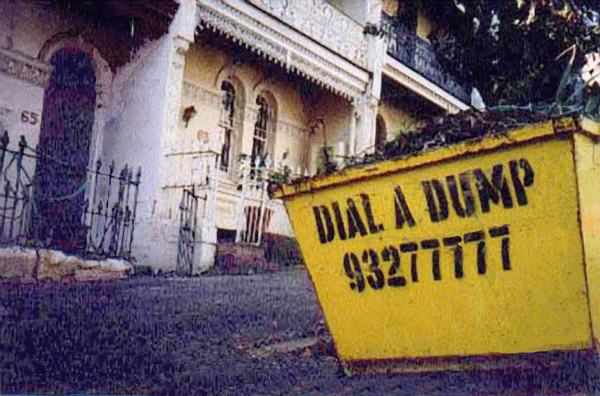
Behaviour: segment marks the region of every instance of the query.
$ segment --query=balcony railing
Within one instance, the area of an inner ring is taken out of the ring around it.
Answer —
[[[393,25],[388,16],[384,14],[382,18],[382,26],[386,34],[387,42],[387,53],[392,57],[421,75],[461,101],[470,103],[470,96],[464,88],[456,82],[455,78],[445,71],[443,69],[437,60],[431,44],[417,35],[402,24]]]
[[[367,42],[364,35],[362,26],[340,11],[323,0],[247,0],[251,3],[296,29],[328,48],[356,64],[364,67],[366,63]]]

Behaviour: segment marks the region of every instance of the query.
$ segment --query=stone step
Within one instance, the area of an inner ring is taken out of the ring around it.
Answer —
[[[279,264],[267,261],[265,257],[265,251],[264,247],[231,243],[221,243],[217,245],[215,259],[215,272],[222,274],[232,275],[262,273],[279,271]]]

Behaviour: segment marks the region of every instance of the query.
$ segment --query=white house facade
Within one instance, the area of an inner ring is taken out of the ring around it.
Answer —
[[[266,237],[293,240],[294,235],[281,202],[268,199],[265,179],[274,175],[311,176],[321,171],[324,146],[340,165],[349,158],[363,156],[429,115],[468,109],[466,91],[439,69],[425,37],[432,27],[418,10],[414,14],[414,31],[399,23],[402,5],[393,1],[258,0],[96,1],[91,10],[67,0],[3,2],[0,23],[0,134],[7,130],[7,149],[18,159],[17,144],[22,134],[39,159],[28,168],[31,177],[24,198],[17,198],[23,217],[19,230],[25,240],[37,239],[69,250],[86,244],[87,254],[123,254],[141,264],[184,274],[200,273],[212,266],[221,252],[232,246],[250,246],[260,255]],[[85,171],[67,180],[56,166],[43,166],[39,156],[68,162]],[[66,185],[56,197],[37,202],[35,195],[51,196],[57,189],[48,185]],[[127,164],[123,178],[115,175]],[[58,221],[70,226],[48,226]]]

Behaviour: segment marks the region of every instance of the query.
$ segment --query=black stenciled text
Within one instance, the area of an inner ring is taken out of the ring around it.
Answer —
[[[507,271],[511,270],[509,228],[508,224],[503,226],[488,228],[487,233],[483,230],[439,239],[428,239],[417,242],[404,243],[397,245],[389,245],[379,249],[367,248],[359,254],[351,252],[346,253],[343,258],[343,266],[346,276],[350,279],[349,286],[352,290],[363,292],[367,285],[374,290],[379,290],[387,287],[398,288],[405,287],[409,283],[418,283],[423,280],[423,276],[430,276],[435,282],[450,278],[461,279],[465,276],[464,266],[473,266],[479,275],[487,275],[487,254],[497,254],[486,249],[486,238],[500,238],[500,248],[498,253],[502,261],[502,270]],[[442,274],[440,263],[440,252],[442,248],[452,250],[454,254],[453,267],[453,274]],[[408,267],[402,268],[403,261],[402,257],[409,257]],[[424,261],[417,258],[425,257],[424,252],[429,253],[429,257]],[[465,251],[469,252],[468,257],[474,258],[465,260]],[[419,254],[419,249],[424,253]],[[474,250],[470,249],[472,245]]]

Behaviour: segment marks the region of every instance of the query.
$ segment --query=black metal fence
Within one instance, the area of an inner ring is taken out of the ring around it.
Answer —
[[[184,188],[182,193],[182,197],[179,208],[180,210],[180,222],[176,274],[180,275],[193,275],[194,254],[196,237],[198,202],[199,197],[195,193],[193,186],[191,190]]]
[[[4,131],[0,138],[0,245],[20,245],[55,249],[89,258],[131,258],[132,245],[141,173],[140,167],[135,173],[127,164],[120,171],[115,168],[114,162],[107,165],[98,160],[93,169],[82,169],[48,155],[49,150],[37,151],[28,145],[24,136],[20,138],[16,149],[11,149],[8,132]]]

